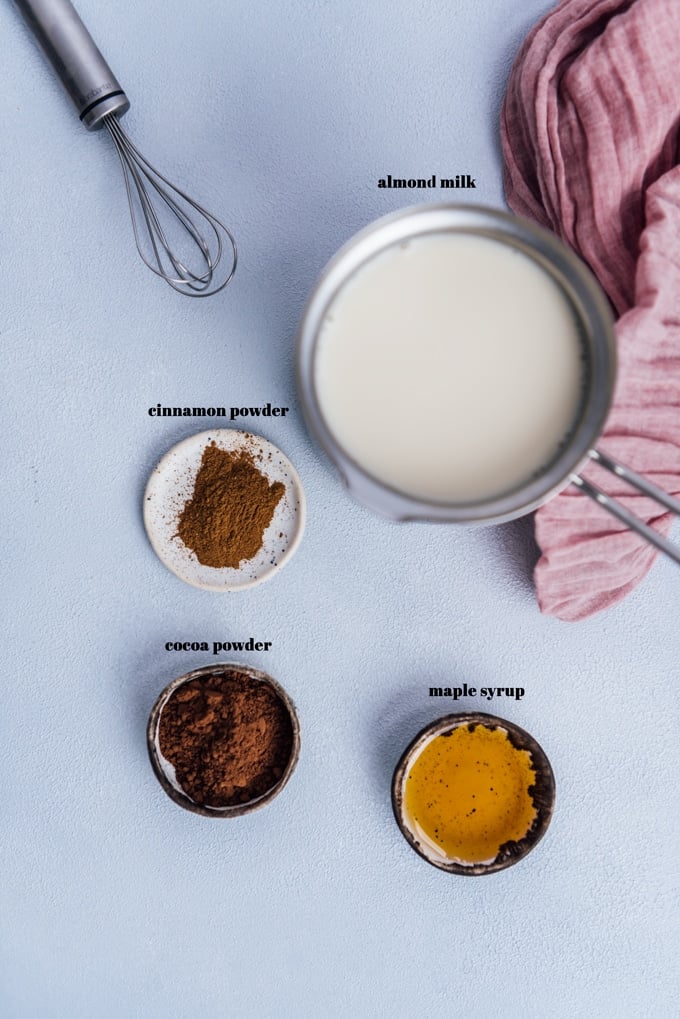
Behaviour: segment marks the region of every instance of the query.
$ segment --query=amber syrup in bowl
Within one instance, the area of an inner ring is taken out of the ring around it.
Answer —
[[[476,875],[490,873],[516,863],[536,845],[547,829],[554,805],[554,776],[545,753],[533,737],[515,724],[484,713],[450,715],[438,720],[419,733],[401,758],[393,778],[392,799],[397,823],[412,848],[433,865],[453,873]]]

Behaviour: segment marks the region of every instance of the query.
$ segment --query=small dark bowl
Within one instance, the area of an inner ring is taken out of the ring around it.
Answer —
[[[553,814],[555,798],[555,783],[553,771],[545,752],[533,737],[518,725],[482,711],[447,715],[426,726],[409,745],[398,762],[392,781],[392,805],[396,821],[407,842],[421,857],[434,866],[450,873],[471,876],[486,875],[512,866],[527,855],[545,834]],[[530,790],[537,814],[527,834],[520,840],[507,842],[501,846],[497,855],[491,862],[465,864],[439,857],[426,845],[422,843],[411,829],[404,805],[404,787],[408,772],[425,745],[438,736],[449,733],[459,727],[477,725],[501,729],[506,732],[513,747],[530,752],[537,780]]]
[[[276,797],[287,783],[297,764],[300,750],[300,726],[295,706],[286,691],[271,677],[263,671],[237,663],[219,663],[194,670],[172,681],[160,694],[151,711],[147,727],[147,748],[154,772],[165,792],[175,803],[192,812],[214,818],[231,818],[241,816],[263,807]],[[214,807],[196,802],[184,792],[168,768],[168,764],[161,754],[158,739],[158,732],[161,714],[166,703],[178,687],[190,681],[204,677],[221,675],[227,672],[236,673],[257,683],[264,683],[273,691],[284,706],[289,716],[292,730],[292,741],[290,757],[283,773],[276,783],[263,794],[247,802],[223,807]]]

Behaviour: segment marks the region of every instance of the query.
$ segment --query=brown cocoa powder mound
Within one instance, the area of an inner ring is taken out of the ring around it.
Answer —
[[[293,747],[293,728],[287,708],[273,689],[264,683],[232,670],[192,680],[179,686],[165,704],[160,715],[158,736],[161,754],[174,766],[177,781],[186,794],[198,804],[216,807],[231,806],[247,802],[264,794],[278,782],[290,760]]]
[[[251,454],[244,450],[233,452],[220,449],[213,440],[204,450],[191,499],[186,503],[179,517],[177,535],[203,565],[216,568],[238,568],[241,562],[252,559],[262,548],[264,533],[271,522],[276,508],[285,491],[284,483],[278,482],[271,483],[258,469]]]

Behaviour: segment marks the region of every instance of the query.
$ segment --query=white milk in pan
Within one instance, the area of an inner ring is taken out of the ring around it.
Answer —
[[[582,387],[583,363],[576,319],[566,296],[547,271],[512,245],[483,237],[452,232],[423,235],[389,247],[368,261],[345,283],[330,304],[321,327],[314,365],[315,386],[321,413],[340,446],[362,468],[380,482],[416,498],[445,503],[482,501],[519,487],[554,458],[577,418]]]

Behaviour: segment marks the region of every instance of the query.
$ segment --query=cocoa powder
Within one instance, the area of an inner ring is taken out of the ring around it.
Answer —
[[[215,807],[225,807],[245,803],[261,796],[277,784],[290,760],[294,743],[293,728],[288,709],[274,689],[262,682],[238,671],[227,669],[222,673],[196,678],[180,685],[166,702],[160,715],[158,730],[159,747],[164,758],[174,766],[176,779],[184,792],[197,804]]]
[[[177,535],[194,554],[202,565],[217,568],[238,568],[241,562],[252,559],[262,549],[264,533],[271,522],[276,508],[285,491],[285,486],[280,482],[270,483],[257,467],[251,453],[246,450],[231,451],[220,449],[213,440],[204,450],[191,499],[186,503],[179,517]]]

